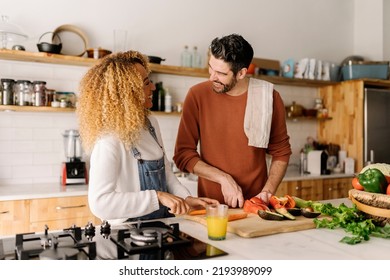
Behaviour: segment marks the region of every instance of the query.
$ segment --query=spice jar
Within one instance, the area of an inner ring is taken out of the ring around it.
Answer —
[[[14,89],[13,89],[15,81],[12,79],[1,79],[1,84],[2,90],[0,96],[1,96],[0,101],[0,105],[14,105]]]
[[[15,92],[14,90],[15,96],[14,95],[15,101],[15,105],[24,106],[31,106],[32,104],[32,99],[33,91],[32,84],[30,81],[26,80],[18,80],[16,81]]]
[[[47,89],[47,87],[45,91],[46,99],[46,106],[51,106],[53,101],[54,101],[55,90],[51,89]]]
[[[34,88],[32,99],[32,105],[35,106],[46,106],[46,82],[44,81],[33,81],[33,90]]]

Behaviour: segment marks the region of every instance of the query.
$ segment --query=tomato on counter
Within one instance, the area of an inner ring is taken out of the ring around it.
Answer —
[[[357,190],[364,191],[364,187],[360,184],[358,178],[356,177],[355,176],[352,180],[352,184],[353,188]]]

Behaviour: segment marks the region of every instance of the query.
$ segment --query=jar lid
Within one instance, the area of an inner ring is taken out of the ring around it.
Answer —
[[[12,83],[16,81],[12,79],[7,79],[5,78],[0,80],[2,81],[0,82],[5,83],[3,82],[8,83],[6,82]]]
[[[33,84],[46,84],[46,82],[44,81],[33,81]]]
[[[31,84],[31,81],[27,80],[17,80],[16,83],[24,83]]]

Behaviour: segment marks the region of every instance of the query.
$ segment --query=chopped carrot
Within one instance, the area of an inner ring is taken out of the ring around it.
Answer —
[[[197,210],[193,210],[188,213],[190,215],[205,215],[206,213],[206,209],[199,209]]]
[[[246,213],[238,213],[236,214],[229,214],[228,217],[228,221],[234,221],[240,219],[246,218],[248,214]]]

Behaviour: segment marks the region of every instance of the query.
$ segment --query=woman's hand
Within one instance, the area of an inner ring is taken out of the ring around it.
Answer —
[[[184,199],[169,193],[165,192],[157,191],[157,196],[160,203],[170,209],[169,212],[176,215],[180,215],[185,214],[190,210],[190,206]]]
[[[192,209],[202,208],[206,208],[207,205],[212,204],[219,204],[218,200],[208,198],[204,197],[194,197],[188,196],[185,200],[185,201],[191,208]]]

